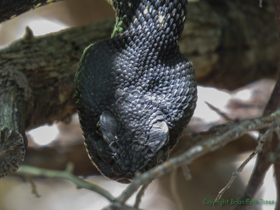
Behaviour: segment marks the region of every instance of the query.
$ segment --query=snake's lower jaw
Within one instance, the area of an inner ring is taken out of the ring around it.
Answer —
[[[119,177],[114,178],[113,180],[114,180],[120,183],[127,184],[131,183],[132,179],[134,178],[134,174],[132,173],[127,173]]]
[[[168,153],[170,153],[164,150],[169,150],[167,146],[165,146],[153,156],[148,159],[145,161],[142,160],[142,164],[140,164],[136,167],[135,165],[126,169],[122,168],[123,163],[117,163],[115,160],[108,158],[107,159],[105,155],[104,157],[104,150],[102,150],[98,151],[98,148],[92,144],[92,141],[87,141],[86,139],[85,143],[89,157],[90,158],[92,162],[100,172],[102,174],[107,177],[120,183],[127,184],[129,184],[132,180],[137,172],[143,173],[163,162],[168,158]]]

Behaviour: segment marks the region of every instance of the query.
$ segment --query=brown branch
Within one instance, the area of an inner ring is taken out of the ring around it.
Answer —
[[[60,0],[31,0],[33,1],[27,0],[1,0],[0,3],[0,23],[4,21],[8,20],[17,16],[23,13],[34,9],[42,6],[48,4],[59,1],[62,1]]]
[[[114,24],[114,20],[104,20],[84,26],[63,31],[59,33],[37,38],[33,36],[31,30],[27,28],[27,32],[24,38],[16,42],[7,48],[0,51],[0,67],[1,71],[5,71],[9,69],[16,69],[24,73],[26,77],[34,99],[34,108],[30,108],[25,119],[25,125],[26,129],[30,129],[46,123],[51,123],[57,120],[64,120],[68,121],[71,116],[76,110],[74,98],[74,76],[77,66],[79,60],[84,48],[90,44],[108,37]]]
[[[76,109],[74,98],[74,75],[78,61],[85,47],[91,43],[107,37],[113,25],[113,21],[101,21],[87,26],[67,30],[58,34],[37,38],[33,37],[32,31],[28,28],[24,39],[18,41],[7,48],[0,51],[0,66],[1,72],[0,79],[1,91],[0,110],[1,116],[0,120],[1,138],[0,157],[0,178],[17,170],[17,169],[24,159],[27,142],[25,135],[25,129],[30,129],[46,123],[51,123],[57,120],[68,122]],[[98,30],[102,27],[103,31]]]

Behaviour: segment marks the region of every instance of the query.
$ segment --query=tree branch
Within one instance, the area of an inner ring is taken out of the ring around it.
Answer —
[[[30,102],[30,92],[25,75],[21,72],[14,70],[4,70],[0,72],[0,138],[0,177],[3,177],[7,175],[16,171],[23,161],[26,153],[27,141],[25,134],[24,118],[30,105],[28,101]]]
[[[74,75],[76,71],[77,65],[84,48],[90,44],[105,38],[109,35],[114,24],[113,20],[109,21],[104,20],[84,26],[67,30],[56,34],[36,38],[32,36],[32,32],[28,27],[24,39],[18,41],[7,48],[0,51],[0,68],[2,72],[9,69],[16,69],[24,73],[26,77],[34,99],[34,108],[30,107],[29,114],[25,118],[25,125],[26,129],[30,129],[46,123],[51,123],[57,120],[68,121],[71,116],[76,110],[74,98]]]
[[[85,181],[84,180],[77,177],[72,174],[73,165],[72,164],[68,164],[66,169],[65,171],[61,171],[44,169],[28,166],[23,165],[18,169],[17,174],[26,174],[34,176],[46,177],[51,178],[60,178],[68,180],[72,182],[77,185],[78,188],[83,188],[97,193],[101,195],[111,202],[115,199],[114,198],[109,192],[95,184]]]
[[[271,127],[273,128],[269,128],[259,139],[258,144],[254,151],[250,154],[248,158],[244,161],[243,162],[233,174],[230,180],[226,186],[219,192],[214,202],[219,201],[222,196],[225,192],[227,190],[231,187],[234,181],[237,177],[243,170],[246,165],[252,160],[254,156],[262,151],[263,146],[267,139],[270,140],[273,134],[273,132],[278,128],[276,127]]]
[[[113,25],[113,21],[101,21],[90,25],[65,31],[56,35],[50,35],[45,37],[35,38],[29,28],[27,28],[25,37],[5,49],[0,51],[0,84],[1,88],[0,103],[0,109],[1,117],[0,121],[1,137],[0,158],[0,178],[16,171],[19,166],[23,161],[26,152],[27,140],[25,136],[25,129],[30,129],[46,123],[52,123],[57,120],[61,120],[68,123],[76,109],[74,98],[74,75],[77,64],[84,48],[90,43],[106,38]],[[98,32],[100,27],[104,28],[102,32]],[[107,29],[108,33],[104,33]],[[87,34],[87,36],[82,35]]]

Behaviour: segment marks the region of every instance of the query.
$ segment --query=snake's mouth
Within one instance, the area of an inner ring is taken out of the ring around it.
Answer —
[[[127,184],[131,183],[134,176],[134,174],[129,172],[125,174],[117,177],[114,179],[115,181],[125,184]]]
[[[122,162],[120,157],[109,148],[104,140],[100,138],[97,138],[93,140],[87,140],[86,138],[85,144],[89,156],[92,162],[100,172],[102,174],[107,177],[120,183],[128,184],[132,182],[132,180],[135,176],[135,172],[143,173],[154,167],[162,162],[167,159],[167,155],[168,145],[163,147],[154,155],[151,154],[150,156],[146,158],[142,156],[138,157],[137,161],[135,161],[136,157],[134,157],[134,161],[126,161],[129,160],[125,158],[126,162]],[[103,148],[107,148],[106,150]]]
[[[93,164],[98,169],[101,174],[107,177],[120,183],[127,184],[131,183],[132,180],[134,176],[134,173],[123,171],[113,158],[109,158],[109,154],[108,156],[104,154],[104,151],[100,150],[100,152],[97,148],[99,147],[94,147],[91,143],[86,141],[85,143],[88,153],[90,159]],[[102,141],[101,138],[100,141]]]

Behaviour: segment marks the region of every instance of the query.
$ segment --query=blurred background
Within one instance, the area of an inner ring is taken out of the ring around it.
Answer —
[[[159,209],[163,210],[184,209],[210,209],[210,206],[203,204],[204,199],[214,200],[218,193],[228,182],[232,174],[249,155],[256,146],[257,132],[253,132],[216,151],[196,160],[189,167],[193,178],[188,182],[180,169],[157,180],[153,181],[147,190],[140,206],[143,209]],[[28,132],[29,146],[26,158],[24,163],[44,168],[63,170],[68,162],[73,162],[75,167],[74,173],[83,176],[89,181],[95,183],[108,190],[116,197],[126,188],[126,185],[117,183],[101,176],[88,159],[83,143],[83,139],[76,113],[69,124],[58,122],[51,125],[45,125]],[[106,199],[90,191],[83,189],[76,189],[76,185],[64,180],[34,178],[40,198],[31,193],[29,177],[9,176],[0,180],[0,210],[21,210],[30,209],[53,210],[76,210],[101,209],[109,204]],[[205,102],[207,102],[220,110],[233,120],[249,119],[261,116],[263,110],[275,83],[274,79],[261,79],[245,86],[231,91],[204,86],[198,86],[198,102],[194,116],[188,127],[184,132],[179,143],[174,150],[173,155],[188,141],[190,133],[194,132],[205,131],[215,124],[225,123],[227,121],[210,108]],[[114,18],[114,12],[109,4],[104,0],[67,0],[45,6],[24,14],[9,21],[0,24],[0,47],[5,48],[12,42],[23,37],[26,25],[31,28],[35,36],[39,36],[84,24],[93,21],[106,18]],[[224,194],[223,199],[237,199],[243,192],[254,166],[255,160],[254,158],[245,168],[229,190]],[[259,193],[255,198],[260,199],[277,201],[272,168],[267,174],[264,184]],[[274,205],[254,205],[252,209],[274,209]],[[224,210],[233,206],[224,206]],[[133,204],[133,198],[128,203]]]

